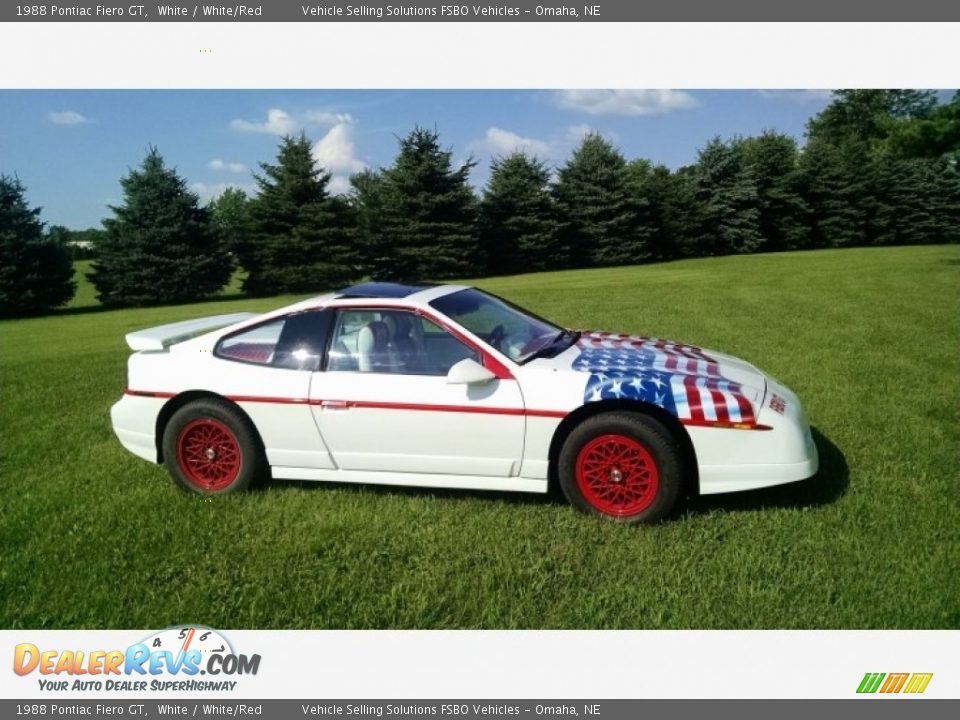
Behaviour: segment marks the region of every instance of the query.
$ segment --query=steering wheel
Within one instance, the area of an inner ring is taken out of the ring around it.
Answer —
[[[492,329],[487,338],[488,344],[498,351],[502,351],[501,344],[505,337],[505,329],[503,324],[499,324]]]

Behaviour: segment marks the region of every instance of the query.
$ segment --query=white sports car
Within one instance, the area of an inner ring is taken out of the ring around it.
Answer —
[[[265,477],[451,488],[545,492],[554,477],[572,504],[583,511],[630,522],[655,521],[669,512],[683,491],[707,494],[760,488],[808,478],[818,470],[817,450],[797,396],[743,360],[691,346],[647,337],[563,329],[486,292],[463,286],[366,283],[257,316],[243,313],[193,320],[130,333],[128,387],[111,412],[113,427],[124,448],[152,462],[165,464],[177,483],[205,494],[240,490]]]

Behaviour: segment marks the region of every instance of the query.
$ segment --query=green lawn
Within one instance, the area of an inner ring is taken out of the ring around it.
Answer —
[[[103,312],[84,285],[72,310],[46,318],[0,323],[0,628],[159,627],[194,622],[222,628],[598,628],[960,628],[960,355],[958,345],[960,247],[952,246],[831,251],[698,260],[651,266],[486,279],[480,285],[569,326],[656,334],[744,356],[798,392],[815,427],[823,468],[813,481],[762,491],[695,500],[675,519],[656,527],[627,527],[578,515],[558,498],[279,483],[249,494],[212,499],[180,493],[165,472],[125,452],[111,434],[107,410],[123,389],[127,354],[122,335],[136,329],[206,314],[277,307],[292,298],[224,300],[189,306]]]

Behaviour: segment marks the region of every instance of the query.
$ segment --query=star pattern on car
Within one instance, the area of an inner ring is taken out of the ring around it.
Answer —
[[[585,403],[606,400],[637,400],[654,404],[681,419],[708,422],[722,421],[739,422],[753,422],[753,410],[739,384],[721,376],[716,362],[699,348],[652,338],[602,333],[584,333],[577,344],[580,353],[572,364],[573,369],[590,373],[584,392]]]

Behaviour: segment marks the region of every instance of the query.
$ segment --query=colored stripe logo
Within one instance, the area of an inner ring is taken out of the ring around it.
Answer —
[[[924,692],[933,677],[933,673],[871,673],[867,672],[864,676],[856,690],[857,694],[896,694],[900,693],[911,694],[919,694]]]

